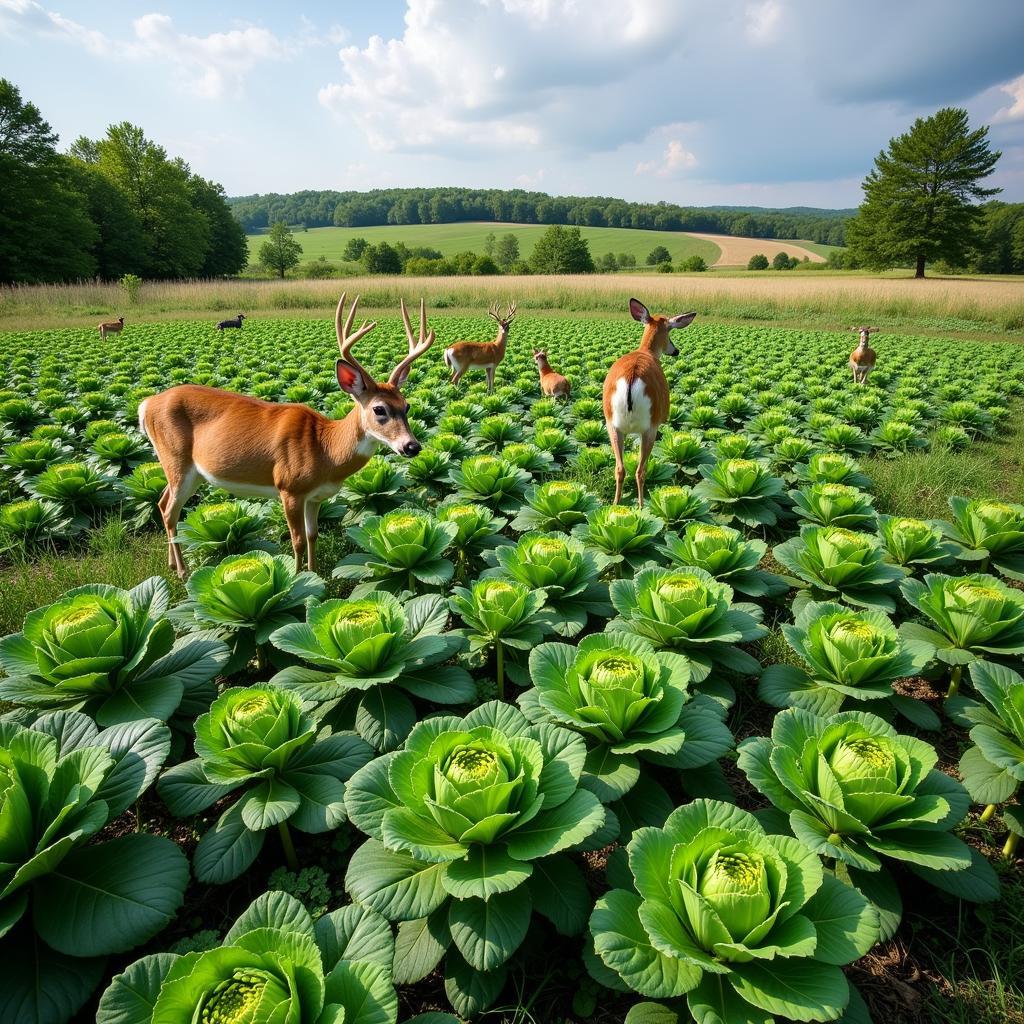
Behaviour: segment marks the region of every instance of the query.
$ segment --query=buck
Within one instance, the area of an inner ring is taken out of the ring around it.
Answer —
[[[563,376],[553,371],[548,361],[547,354],[542,350],[533,350],[533,358],[538,368],[542,395],[568,399],[571,388],[570,382]]]
[[[504,319],[499,314],[499,308],[497,302],[487,313],[497,321],[498,330],[495,342],[483,343],[464,341],[456,343],[444,350],[444,361],[452,372],[451,383],[456,385],[470,368],[481,368],[486,371],[488,383],[488,393],[493,392],[494,375],[496,367],[504,360],[509,330],[516,311],[516,303],[508,303]]]
[[[625,475],[624,452],[625,437],[634,434],[640,435],[640,452],[635,476],[639,506],[643,506],[643,492],[647,462],[661,426],[667,421],[670,407],[670,392],[660,361],[664,354],[678,355],[678,350],[671,340],[670,331],[687,327],[696,316],[696,312],[688,312],[672,317],[653,315],[636,298],[630,298],[629,309],[632,317],[644,325],[644,331],[637,349],[621,357],[613,364],[606,377],[603,390],[604,415],[615,458],[615,505],[620,503]]]
[[[849,363],[854,384],[865,384],[870,373],[874,368],[876,361],[876,353],[869,345],[869,337],[871,333],[878,333],[878,328],[861,326],[850,328],[851,331],[859,332],[859,345],[851,352]]]
[[[204,386],[183,384],[145,399],[139,407],[139,425],[153,445],[168,481],[158,505],[168,537],[169,564],[183,579],[188,571],[174,537],[181,510],[203,479],[238,496],[280,497],[286,518],[298,570],[305,549],[308,568],[313,571],[320,504],[339,490],[346,478],[363,467],[382,443],[402,456],[415,456],[422,448],[408,427],[408,404],[400,391],[413,362],[434,344],[434,330],[427,331],[424,303],[420,302],[419,340],[415,339],[404,300],[401,306],[409,352],[393,369],[386,383],[378,383],[353,355],[353,345],[376,326],[365,321],[353,333],[352,328],[359,299],[355,298],[343,323],[344,293],[336,309],[335,326],[341,357],[335,362],[338,386],[355,400],[354,408],[342,420],[331,420],[305,405],[270,402]]]
[[[124,326],[124,317],[122,316],[115,320],[105,322],[101,322],[98,326],[98,330],[101,341],[105,341],[107,335],[121,332]]]

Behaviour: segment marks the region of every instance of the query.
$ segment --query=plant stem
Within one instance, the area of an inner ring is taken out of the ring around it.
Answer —
[[[503,647],[501,641],[497,639],[496,644],[496,663],[497,693],[498,699],[503,701],[505,699],[504,684],[504,656]]]
[[[952,670],[949,687],[947,693],[947,699],[957,696],[963,671],[963,665],[955,665]]]
[[[296,872],[300,869],[290,831],[286,820],[278,823],[278,829],[285,858],[288,866],[291,871]]]
[[[1003,855],[1007,858],[1014,858],[1019,844],[1020,836],[1015,833],[1010,833],[1003,848]]]
[[[256,645],[256,665],[258,673],[262,674],[266,668],[266,656],[264,651],[262,645]]]
[[[980,815],[979,821],[983,823],[988,822],[993,816],[996,810],[996,804],[988,804]]]

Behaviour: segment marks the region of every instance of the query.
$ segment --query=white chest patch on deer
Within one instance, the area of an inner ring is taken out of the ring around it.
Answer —
[[[367,434],[357,443],[356,450],[356,454],[363,457],[371,457],[375,455],[381,443],[379,440],[371,435]]]
[[[238,497],[267,497],[274,498],[278,497],[278,490],[273,486],[258,485],[246,482],[237,482],[217,477],[197,463],[193,463],[195,470],[213,486],[221,488]]]
[[[611,398],[612,426],[622,434],[642,434],[651,429],[651,401],[646,392],[644,381],[635,378],[630,389],[628,379],[624,376],[618,380],[614,393]]]

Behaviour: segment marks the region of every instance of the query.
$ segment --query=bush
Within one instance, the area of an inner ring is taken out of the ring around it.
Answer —
[[[355,262],[360,260],[364,252],[369,246],[367,239],[360,237],[356,237],[348,240],[342,254],[342,258],[347,261]]]
[[[650,252],[646,258],[647,265],[651,266],[655,266],[662,263],[671,262],[671,255],[665,246],[657,246]]]
[[[384,241],[376,245],[367,245],[362,252],[361,260],[367,273],[376,274],[397,274],[402,272],[402,264],[398,253],[395,248]]]
[[[747,269],[750,270],[765,270],[769,268],[769,262],[766,255],[759,253],[752,256],[748,262]]]
[[[133,304],[137,303],[142,283],[142,278],[132,273],[126,273],[120,278],[119,283],[127,298],[129,303]]]
[[[796,261],[792,260],[787,253],[781,251],[773,258],[771,266],[775,270],[786,270],[790,269],[794,266]]]
[[[300,276],[309,279],[327,279],[335,276],[338,269],[335,264],[331,263],[323,256],[317,259],[307,261],[300,265],[298,271]]]
[[[679,269],[684,272],[704,272],[709,269],[705,260],[699,255],[693,255],[682,262]]]
[[[497,264],[490,256],[485,255],[479,257],[474,263],[472,267],[472,274],[476,276],[488,276],[499,275],[501,271]]]
[[[658,273],[672,273],[674,269],[671,262],[659,262],[655,268]]]

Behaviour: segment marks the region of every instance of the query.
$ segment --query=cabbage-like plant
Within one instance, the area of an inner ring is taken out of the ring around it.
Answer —
[[[36,476],[49,466],[56,464],[69,458],[73,451],[70,446],[55,439],[28,439],[7,445],[0,456],[0,463],[13,477],[17,481]]]
[[[199,699],[213,696],[211,681],[229,660],[226,646],[211,635],[190,635],[176,640],[172,624],[166,616],[170,598],[169,584],[163,577],[152,577],[129,591],[99,583],[72,589],[55,602],[28,613],[22,632],[0,639],[0,664],[6,676],[0,680],[0,699],[38,711],[65,709],[85,712],[103,726],[151,718],[168,721],[185,698]]]
[[[450,458],[446,453],[429,447],[423,449],[420,454],[410,459],[405,466],[405,475],[415,489],[414,493],[421,499],[432,499],[443,493],[450,471]]]
[[[255,551],[275,552],[276,546],[270,539],[270,517],[267,504],[251,501],[230,500],[219,502],[202,504],[193,509],[177,527],[176,542],[195,565],[202,565],[219,560],[226,556]]]
[[[520,423],[511,415],[507,413],[502,413],[485,417],[476,425],[476,433],[479,447],[486,451],[495,452],[499,451],[507,444],[514,443],[522,440],[523,432]]]
[[[84,462],[63,462],[49,466],[38,475],[26,481],[25,486],[30,495],[42,499],[49,499],[59,504],[77,528],[83,528],[95,521],[101,511],[116,503],[120,498],[115,478]]]
[[[198,880],[218,885],[237,877],[251,865],[263,847],[267,830],[277,827],[286,861],[292,871],[299,868],[289,827],[308,833],[322,833],[336,828],[345,821],[345,781],[373,757],[372,748],[358,736],[342,733],[316,738],[316,721],[304,711],[298,696],[281,688],[263,686],[227,688],[195,722],[195,749],[197,757],[166,770],[158,782],[158,792],[174,816],[194,816],[245,786],[245,790],[200,838],[193,859],[193,869]]]
[[[511,523],[512,529],[521,532],[531,531],[548,532],[567,532],[584,521],[598,506],[598,500],[576,481],[553,480],[530,488],[525,494],[525,503]]]
[[[652,514],[663,522],[668,529],[678,529],[688,522],[698,522],[709,523],[714,522],[709,503],[694,494],[690,488],[685,486],[668,485],[653,489],[648,495],[648,505]]]
[[[479,564],[485,552],[506,541],[500,531],[509,523],[506,518],[498,516],[485,506],[477,503],[465,503],[456,499],[439,505],[435,516],[439,522],[455,524],[457,531],[452,541],[451,548],[455,555],[459,578],[463,577],[468,566],[474,563]]]
[[[819,436],[822,442],[832,451],[854,455],[865,455],[871,450],[871,441],[860,428],[852,424],[842,423],[831,423],[820,429]]]
[[[888,516],[879,514],[877,518],[878,533],[885,552],[886,560],[903,568],[906,573],[911,574],[925,567],[940,568],[953,562],[959,547],[943,539],[943,533],[938,523],[913,518]]]
[[[540,475],[551,471],[554,466],[554,456],[549,452],[541,449],[531,442],[520,442],[508,445],[501,451],[501,456],[506,462],[531,475]]]
[[[31,498],[0,505],[0,551],[17,552],[23,556],[33,549],[50,544],[77,532],[59,504],[50,501]]]
[[[808,459],[812,457],[816,449],[814,444],[806,438],[788,435],[778,439],[769,457],[769,468],[772,473],[790,482],[798,478]]]
[[[840,527],[807,525],[801,528],[800,535],[776,546],[773,550],[774,558],[794,575],[793,584],[807,588],[796,598],[795,606],[806,600],[840,600],[853,605],[878,608],[890,612],[895,611],[894,584],[904,576],[902,570],[884,561],[881,545],[875,537]]]
[[[717,463],[712,467],[702,466],[700,471],[704,479],[694,487],[694,493],[710,502],[717,512],[729,519],[735,519],[749,527],[774,526],[782,512],[781,500],[784,490],[783,479],[771,475],[766,462],[750,459],[728,459]]]
[[[761,624],[763,610],[755,604],[733,603],[733,590],[726,584],[720,583],[701,568],[686,567],[677,569],[648,568],[641,571],[632,580],[614,580],[610,589],[612,602],[619,616],[609,624],[609,629],[638,635],[650,641],[657,648],[684,652],[691,661],[691,678],[701,684],[715,666],[742,675],[757,675],[761,664],[734,645],[759,639],[768,632]]]
[[[456,486],[459,497],[466,501],[481,502],[495,512],[513,511],[519,507],[526,486],[530,481],[530,474],[502,457],[490,455],[469,457],[451,470],[451,480]]]
[[[546,594],[545,608],[552,628],[562,636],[575,636],[583,629],[589,616],[606,617],[611,613],[607,584],[601,582],[598,576],[609,563],[607,556],[589,550],[578,538],[555,534],[530,533],[523,536],[517,544],[498,547],[493,552],[498,567],[484,574],[516,580],[529,588],[543,590]]]
[[[469,653],[481,656],[492,646],[495,650],[498,699],[504,699],[505,649],[530,650],[539,643],[551,628],[550,622],[543,610],[547,594],[542,590],[535,590],[515,580],[482,578],[473,582],[469,588],[454,587],[450,601],[451,609],[462,618],[465,629],[458,631],[469,638]]]
[[[417,718],[410,697],[441,704],[472,703],[476,691],[466,670],[445,663],[465,645],[462,637],[446,632],[448,605],[440,596],[430,595],[412,599],[404,605],[391,595],[377,590],[358,600],[334,600],[308,603],[306,621],[282,626],[270,635],[271,644],[311,665],[286,666],[271,679],[271,684],[294,691],[306,704],[315,706],[318,719],[354,728],[376,749],[391,750],[402,742]]]
[[[927,448],[929,443],[927,438],[921,434],[913,424],[902,419],[890,418],[879,424],[869,436],[875,450],[892,457]]]
[[[932,659],[929,645],[903,638],[887,615],[871,608],[857,611],[833,602],[807,602],[797,612],[795,624],[782,624],[783,636],[804,665],[774,664],[767,667],[759,680],[758,694],[766,703],[778,707],[796,706],[823,716],[833,714],[848,701],[887,701],[917,725],[938,729],[938,718],[922,702],[893,692],[892,682],[897,679],[917,674]]]
[[[816,483],[788,492],[798,519],[803,523],[822,526],[835,526],[851,529],[867,528],[876,519],[872,496],[852,486],[836,483]]]
[[[346,478],[340,494],[349,510],[345,518],[345,523],[357,523],[371,515],[379,516],[401,504],[401,494],[407,486],[407,480],[401,469],[394,462],[376,454],[361,469]]]
[[[642,509],[618,505],[602,505],[589,515],[586,522],[573,528],[572,535],[608,559],[608,564],[618,566],[620,572],[637,568],[653,559],[656,553],[656,541],[663,528],[663,521]]]
[[[155,522],[163,524],[157,504],[167,484],[163,468],[159,462],[145,462],[137,467],[127,476],[120,481],[124,494],[124,508],[133,527],[140,529]]]
[[[148,440],[138,434],[117,430],[101,434],[93,441],[90,459],[103,470],[112,472],[116,475],[123,475],[151,458],[152,449]]]
[[[673,801],[657,783],[647,778],[636,802],[629,795],[642,777],[642,761],[688,773],[691,779],[706,774],[716,780],[719,774],[715,762],[733,747],[732,735],[721,719],[723,706],[707,697],[689,694],[689,663],[683,655],[657,650],[643,638],[619,632],[587,636],[576,648],[560,643],[544,643],[531,652],[529,665],[533,686],[520,695],[519,702],[525,714],[535,723],[552,722],[584,735],[588,751],[581,783],[616,811],[625,808],[627,820],[646,821],[645,806],[655,799],[670,807]]]
[[[714,452],[717,460],[744,459],[757,459],[763,457],[764,453],[763,446],[751,436],[746,434],[724,434],[715,441]]]
[[[857,461],[848,455],[838,452],[817,452],[808,458],[805,464],[797,465],[795,469],[798,478],[810,484],[823,484],[827,483],[842,484],[868,491],[872,486],[870,480],[861,470]]]
[[[586,419],[577,423],[573,430],[573,436],[575,440],[585,445],[599,445],[605,443],[608,437],[606,427],[603,421],[596,419]]]
[[[125,952],[145,942],[172,921],[181,904],[188,879],[188,861],[171,839],[138,832],[95,843],[92,839],[133,804],[152,784],[171,748],[169,728],[153,719],[141,719],[99,731],[88,715],[63,710],[40,717],[31,727],[0,719],[0,1019],[7,1021],[46,1021],[60,1024],[71,1019],[101,980],[107,955]]]
[[[973,437],[990,437],[994,432],[994,424],[991,415],[975,402],[967,400],[951,401],[941,410],[939,415],[942,423],[960,428]]]
[[[394,985],[394,941],[388,922],[373,910],[354,903],[314,920],[297,898],[282,892],[268,892],[258,897],[233,924],[220,944],[206,951],[184,955],[161,953],[140,959],[115,976],[101,998],[96,1017],[97,1024],[254,1024],[258,1021],[304,1024],[396,1024],[399,1007]],[[457,1024],[457,1019],[447,1014],[425,1015],[407,1024]]]
[[[324,581],[312,572],[296,572],[293,557],[280,555],[274,556],[260,550],[251,553],[226,557],[216,565],[200,568],[187,581],[188,600],[173,608],[173,618],[193,629],[215,629],[229,644],[233,654],[224,674],[230,675],[246,666],[255,654],[262,664],[264,648],[274,630],[302,618],[304,604],[308,599],[322,597]]]
[[[379,517],[370,517],[360,526],[348,527],[348,536],[361,550],[342,559],[331,574],[336,578],[360,580],[352,595],[359,597],[381,588],[391,593],[415,595],[427,588],[442,587],[451,580],[454,573],[454,564],[444,556],[458,533],[458,529],[453,523],[440,523],[429,512],[403,507]]]
[[[563,462],[571,456],[576,450],[577,446],[564,430],[558,426],[544,428],[536,427],[533,440],[535,445],[543,451],[549,453],[558,462]]]
[[[702,444],[699,435],[686,431],[678,431],[667,435],[657,444],[655,449],[663,461],[675,467],[677,471],[694,477],[698,474],[701,466],[713,465],[716,459]]]
[[[748,596],[780,596],[788,591],[788,585],[777,575],[757,568],[767,551],[767,543],[756,539],[745,540],[740,532],[728,527],[697,522],[688,524],[683,534],[667,534],[662,549],[675,566],[692,566],[702,569],[717,580],[726,583],[736,591]]]
[[[787,817],[794,835],[814,852],[847,864],[851,879],[872,900],[880,890],[879,873],[886,893],[886,939],[899,920],[899,894],[886,874],[886,862],[897,861],[932,884],[963,899],[990,900],[998,895],[998,883],[989,862],[951,833],[968,811],[971,799],[962,785],[935,767],[939,756],[931,744],[899,733],[881,718],[864,712],[846,711],[824,718],[794,707],[775,715],[771,737],[753,737],[739,744],[739,766],[753,786]]]
[[[583,737],[553,725],[533,725],[516,708],[494,701],[473,710],[466,718],[441,717],[424,720],[412,730],[401,751],[382,755],[355,774],[348,784],[346,800],[350,821],[370,837],[351,857],[344,885],[353,899],[400,923],[398,945],[427,929],[432,937],[428,952],[406,967],[405,981],[415,981],[432,971],[450,945],[444,968],[448,998],[460,1014],[472,1015],[486,1008],[504,986],[507,962],[525,938],[534,906],[563,934],[580,933],[591,901],[579,870],[563,853],[590,839],[604,824],[606,811],[594,794],[579,785],[587,750]]]
[[[956,425],[949,424],[938,427],[932,437],[932,445],[937,449],[955,452],[965,451],[971,444],[971,436],[967,431]]]
[[[1011,588],[997,578],[986,574],[976,574],[960,577],[930,574],[921,581],[906,578],[901,586],[906,601],[926,619],[928,624],[906,621],[900,628],[905,637],[928,644],[935,658],[952,667],[948,696],[955,696],[958,691],[964,665],[991,656],[1006,658],[1024,653],[1024,592]]]
[[[960,774],[969,793],[975,801],[986,805],[980,819],[983,823],[990,820],[998,806],[1017,797],[1017,803],[1002,808],[1002,819],[1010,832],[1002,853],[1010,859],[1015,855],[1024,831],[1024,808],[1020,806],[1019,795],[1024,778],[1024,677],[1002,665],[978,661],[970,666],[972,685],[984,701],[975,702],[960,697],[949,703],[954,706],[953,717],[960,724],[970,729],[971,746],[964,752],[959,764]]]
[[[866,1009],[840,968],[864,955],[879,938],[879,915],[860,892],[824,871],[818,857],[792,837],[767,834],[752,814],[723,802],[701,799],[673,811],[661,829],[646,828],[637,832],[627,848],[632,887],[608,892],[597,901],[589,926],[596,955],[587,962],[592,974],[602,984],[661,1000],[684,997],[693,1020],[726,1024],[768,1024],[780,1020],[837,1021],[847,1011],[866,1020]]]
[[[958,557],[978,562],[977,571],[985,571],[990,565],[1003,575],[1016,580],[1024,580],[1024,505],[979,499],[971,500],[956,496],[948,498],[952,513],[952,522],[944,525],[945,534],[964,549]]]
[[[474,453],[475,447],[472,441],[463,435],[453,433],[439,432],[430,437],[423,447],[447,454],[452,462],[460,462]]]

